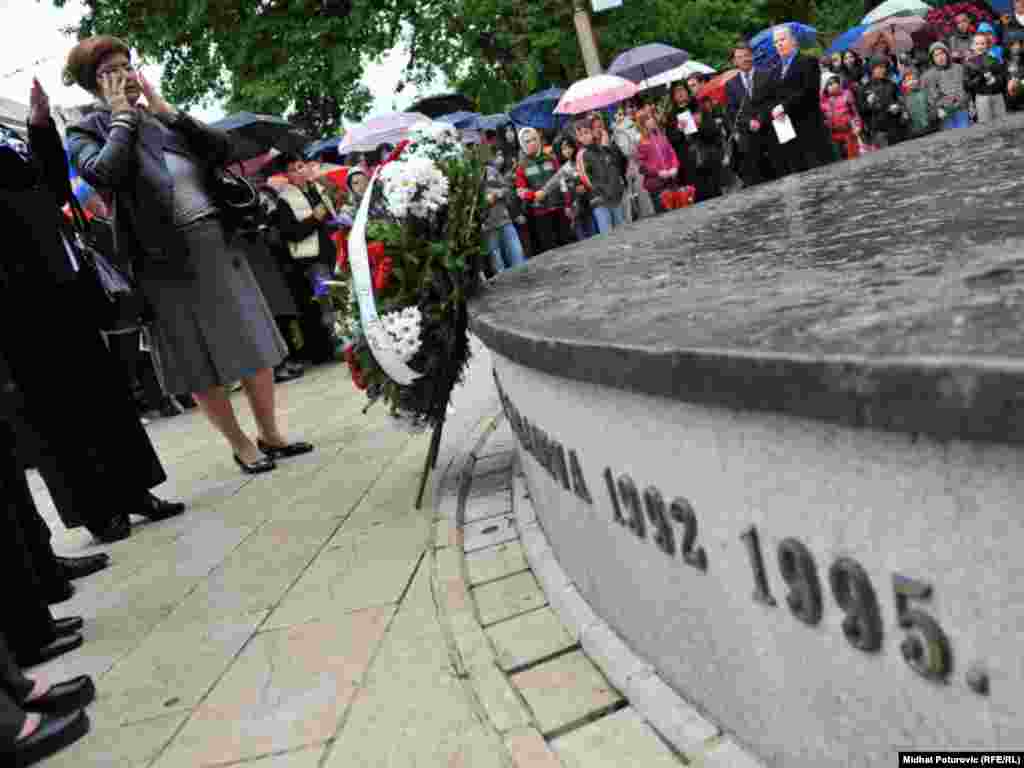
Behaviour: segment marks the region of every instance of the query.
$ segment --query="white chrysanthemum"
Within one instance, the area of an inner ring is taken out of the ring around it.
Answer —
[[[408,136],[410,143],[403,152],[402,158],[418,158],[425,157],[437,161],[459,158],[466,152],[456,128],[450,124],[437,121],[431,122],[421,122],[410,129]]]
[[[392,351],[403,362],[407,362],[421,349],[420,334],[422,325],[420,311],[415,307],[409,307],[400,311],[389,313],[380,318],[380,322],[365,330],[373,349]]]
[[[385,165],[380,174],[385,202],[391,213],[398,218],[412,217],[426,219],[439,210],[448,202],[449,180],[431,159],[422,157],[403,158]]]

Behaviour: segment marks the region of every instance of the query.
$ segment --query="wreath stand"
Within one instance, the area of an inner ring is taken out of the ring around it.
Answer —
[[[455,332],[456,344],[452,349],[448,362],[446,374],[431,409],[434,426],[430,444],[421,475],[419,488],[414,509],[420,510],[428,478],[431,471],[436,468],[445,420],[452,393],[460,373],[455,363],[456,360],[465,358],[458,346],[463,344],[468,346],[468,312],[466,298],[458,300],[455,321]]]

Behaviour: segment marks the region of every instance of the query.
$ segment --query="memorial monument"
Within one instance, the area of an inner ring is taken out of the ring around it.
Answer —
[[[1024,406],[1024,157],[1019,148],[1024,119],[1014,117],[993,126],[945,133],[665,215],[549,253],[495,279],[471,307],[471,328],[490,349],[505,413],[519,439],[522,465],[538,517],[562,566],[598,614],[682,696],[775,768],[895,765],[898,749],[1024,748]]]

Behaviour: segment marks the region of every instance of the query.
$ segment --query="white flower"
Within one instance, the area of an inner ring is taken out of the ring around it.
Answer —
[[[463,154],[465,149],[459,138],[459,134],[456,128],[450,124],[437,121],[419,123],[411,128],[407,137],[410,143],[403,152],[402,159],[424,157],[437,161],[460,158]]]
[[[421,349],[420,335],[422,324],[420,311],[415,307],[408,307],[400,311],[388,313],[380,318],[379,322],[364,329],[373,350],[392,352],[405,364]]]
[[[381,170],[380,174],[385,202],[391,213],[398,218],[412,217],[426,219],[439,210],[448,202],[449,180],[431,159],[424,157],[413,157],[407,159],[403,156],[400,160],[389,163]]]

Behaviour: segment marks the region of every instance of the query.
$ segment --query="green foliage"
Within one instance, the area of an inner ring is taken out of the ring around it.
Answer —
[[[440,73],[484,113],[499,112],[531,92],[553,85],[565,86],[585,75],[575,33],[573,0],[355,0],[351,16],[341,19],[320,16],[316,0],[87,0],[88,12],[77,30],[82,35],[104,32],[123,36],[147,58],[165,65],[163,89],[170,100],[185,107],[214,98],[227,100],[229,111],[244,109],[290,115],[317,136],[335,131],[343,118],[357,120],[365,115],[373,98],[361,81],[366,63],[403,41],[411,51],[406,81],[421,85],[433,82]],[[866,6],[858,0],[625,0],[623,6],[591,17],[603,64],[633,46],[658,41],[686,49],[693,58],[719,68],[726,66],[731,44],[778,21],[794,20],[817,25],[822,44],[859,20]],[[51,0],[61,7],[67,0]]]

